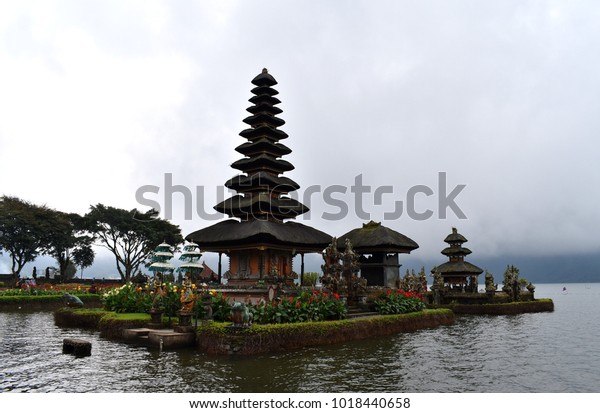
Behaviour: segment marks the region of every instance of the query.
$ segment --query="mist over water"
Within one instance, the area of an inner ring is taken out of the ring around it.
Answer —
[[[599,315],[597,304],[600,297],[600,284],[540,284],[535,292],[538,298],[553,298],[555,305],[555,312],[509,316],[458,316],[455,325],[416,332],[335,345],[253,357],[209,356],[190,350],[159,352],[101,339],[95,331],[56,328],[51,312],[0,312],[0,390],[8,392],[327,392],[600,392],[600,354],[596,347],[600,339]],[[62,353],[62,340],[68,337],[82,338],[92,342],[92,356],[78,359]]]

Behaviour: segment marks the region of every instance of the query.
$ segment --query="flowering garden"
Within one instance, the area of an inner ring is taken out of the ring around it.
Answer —
[[[259,324],[282,323],[291,323],[307,321],[318,321],[344,318],[347,310],[345,304],[338,294],[329,294],[315,290],[311,292],[303,291],[296,296],[287,297],[269,302],[262,301],[257,304],[246,303],[253,316],[254,322]],[[106,310],[122,313],[144,313],[149,311],[155,299],[155,292],[152,285],[139,286],[132,283],[127,283],[120,287],[111,289],[103,294],[102,301]],[[228,321],[230,317],[231,305],[225,292],[213,290],[202,289],[195,295],[210,294],[213,313],[213,319],[217,321]],[[166,316],[175,316],[180,307],[181,286],[168,282],[163,284],[163,296],[159,298],[161,308]],[[201,300],[196,300],[193,309],[194,316],[200,317],[204,316],[204,308]]]
[[[374,306],[377,312],[381,314],[402,314],[421,311],[425,308],[424,298],[420,293],[403,291],[401,289],[394,291],[390,289],[380,295],[374,301]]]
[[[343,319],[347,312],[347,306],[338,294],[323,292],[315,289],[311,291],[300,291],[297,295],[285,297],[269,302],[263,300],[255,304],[250,303],[246,304],[253,315],[254,322],[260,324],[289,323]],[[140,286],[130,283],[111,289],[103,294],[103,303],[106,310],[122,313],[144,313],[149,311],[155,298],[155,293],[151,285]],[[381,314],[401,314],[422,311],[425,307],[423,296],[420,293],[388,290],[377,297],[374,301],[374,309]],[[231,308],[226,292],[205,289],[199,290],[200,294],[210,294],[213,313],[213,318],[217,321],[228,321],[230,316]],[[163,295],[160,299],[160,306],[166,316],[175,316],[180,306],[180,287],[172,283],[163,283]],[[204,314],[204,310],[201,300],[197,300],[194,305],[194,315],[201,318]]]
[[[161,296],[156,300],[154,286],[150,284],[141,285],[129,282],[123,285],[46,284],[36,285],[23,284],[18,288],[0,289],[0,299],[21,298],[47,298],[60,299],[65,292],[82,297],[99,297],[105,310],[120,313],[147,313],[157,301],[165,316],[176,317],[178,311],[181,307],[181,286],[171,282],[163,283]],[[257,303],[245,303],[253,317],[254,324],[268,324],[291,323],[345,319],[347,312],[346,302],[337,294],[324,292],[314,288],[312,291],[302,290],[295,295],[281,297],[270,302],[262,300]],[[422,311],[425,306],[422,294],[400,290],[388,290],[376,296],[371,305],[379,314],[401,314]],[[206,285],[200,286],[192,285],[196,298],[193,308],[194,317],[202,318],[205,313],[203,296],[210,299],[214,321],[230,321],[231,303],[226,291],[209,290]]]
[[[75,283],[65,284],[55,284],[45,283],[39,285],[24,283],[11,288],[6,288],[0,289],[0,297],[20,297],[43,296],[62,296],[66,293],[75,295],[100,294],[115,287],[115,285],[95,285],[97,284],[88,285]]]

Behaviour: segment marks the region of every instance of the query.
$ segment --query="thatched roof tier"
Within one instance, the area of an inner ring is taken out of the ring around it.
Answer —
[[[246,196],[236,195],[216,205],[214,209],[231,217],[236,217],[245,220],[253,218],[263,219],[265,217],[271,216],[276,219],[281,220],[288,218],[294,218],[299,215],[308,212],[309,208],[294,199],[285,197],[275,198],[266,193],[258,193],[250,196]]]
[[[331,241],[332,237],[321,231],[296,222],[278,222],[257,220],[240,222],[230,219],[192,233],[186,236],[187,240],[194,240],[203,251],[218,252],[227,252],[231,250],[257,248],[278,248],[288,250],[295,250],[299,252],[321,252]]]
[[[451,244],[461,244],[468,241],[465,237],[457,232],[457,228],[452,227],[452,233],[447,236],[444,240],[444,242]]]
[[[274,89],[269,86],[257,86],[251,90],[252,93],[256,95],[264,95],[273,96],[279,94],[279,92],[275,89]]]
[[[276,105],[282,102],[277,98],[273,96],[265,95],[255,95],[249,99],[250,102],[257,105],[267,104],[272,105]]]
[[[284,120],[273,115],[269,113],[261,112],[247,117],[242,121],[248,124],[253,126],[262,125],[267,125],[273,127],[277,127],[281,126],[285,124]]]
[[[444,275],[465,275],[469,274],[480,275],[483,271],[482,269],[468,262],[464,261],[458,261],[456,262],[447,262],[437,266],[436,269],[439,272]]]
[[[253,142],[249,141],[242,144],[238,146],[235,150],[240,153],[246,156],[250,156],[259,154],[263,153],[267,153],[273,155],[277,157],[289,154],[293,151],[286,146],[280,143],[274,143],[270,140],[265,138],[261,138]]]
[[[473,252],[469,249],[461,246],[451,246],[442,250],[441,253],[447,256],[463,256],[471,254]]]
[[[255,105],[251,106],[246,109],[249,112],[253,114],[262,113],[267,113],[275,115],[282,113],[282,111],[279,107],[273,106],[276,103],[271,102],[271,100],[263,102],[257,100]],[[281,102],[276,102],[279,103]]]
[[[377,252],[398,253],[409,253],[420,246],[417,243],[408,237],[396,231],[386,227],[377,222],[371,221],[369,223],[363,224],[362,228],[357,228],[339,237],[338,238],[338,249],[343,250],[345,241],[348,238],[351,242],[354,250],[358,253],[365,254]]]
[[[244,158],[237,161],[232,164],[231,167],[247,173],[264,170],[271,171],[275,173],[281,173],[293,170],[294,166],[289,162],[282,159],[277,159],[270,155],[262,154],[248,158]]]
[[[274,129],[271,127],[264,125],[262,125],[255,128],[250,128],[242,130],[239,135],[251,141],[254,141],[261,138],[265,138],[269,139],[273,141],[277,141],[282,139],[286,139],[289,135],[282,130]]]
[[[293,180],[284,176],[277,176],[267,172],[262,171],[257,173],[249,175],[238,175],[232,178],[225,183],[226,187],[239,192],[246,193],[257,191],[269,191],[274,194],[287,193],[291,192],[300,188],[300,186]]]
[[[260,74],[255,77],[251,82],[255,85],[258,86],[273,86],[277,84],[277,82],[272,75],[269,74],[266,68],[263,68]]]

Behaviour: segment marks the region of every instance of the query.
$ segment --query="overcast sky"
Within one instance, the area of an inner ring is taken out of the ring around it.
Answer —
[[[294,151],[286,157],[297,169],[285,174],[300,184],[300,201],[307,187],[339,185],[349,189],[332,196],[350,207],[346,218],[333,220],[323,217],[340,211],[317,193],[310,198],[311,215],[297,218],[301,222],[338,236],[364,223],[350,188],[358,175],[373,191],[362,195],[362,208],[370,217],[414,239],[421,247],[410,256],[442,260],[443,239],[455,225],[470,241],[467,246],[482,258],[506,253],[544,255],[599,252],[600,154],[600,3],[593,1],[313,1],[0,1],[0,192],[69,212],[86,213],[91,204],[102,203],[116,207],[147,209],[136,200],[136,191],[143,185],[160,186],[160,193],[144,195],[164,206],[165,178],[170,173],[174,185],[203,188],[205,199],[192,198],[192,205],[210,213],[224,182],[238,172],[229,166],[242,156],[233,149],[245,141],[237,134],[248,126],[241,121],[247,116],[252,79],[265,66],[277,80],[285,132],[291,136],[283,142]],[[185,234],[216,223],[193,214],[192,220],[185,220],[183,195],[173,195],[173,220]],[[466,185],[453,200],[467,218],[461,220],[451,208],[439,209],[438,173],[445,172],[447,194],[460,185]],[[414,209],[418,214],[431,209],[433,216],[425,221],[409,217],[406,210],[410,187],[428,185],[434,194],[416,193]],[[395,209],[396,201],[404,202],[404,213],[397,219],[383,219]],[[393,191],[374,201],[375,187],[393,187]]]

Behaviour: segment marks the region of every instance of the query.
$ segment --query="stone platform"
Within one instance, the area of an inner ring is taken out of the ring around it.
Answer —
[[[123,330],[123,339],[127,342],[133,344],[146,346],[163,350],[167,350],[187,347],[191,347],[195,345],[195,332],[179,332],[172,329],[133,328]]]
[[[68,338],[63,340],[63,354],[72,354],[78,357],[82,357],[91,356],[91,350],[92,346],[91,342],[79,339]]]

